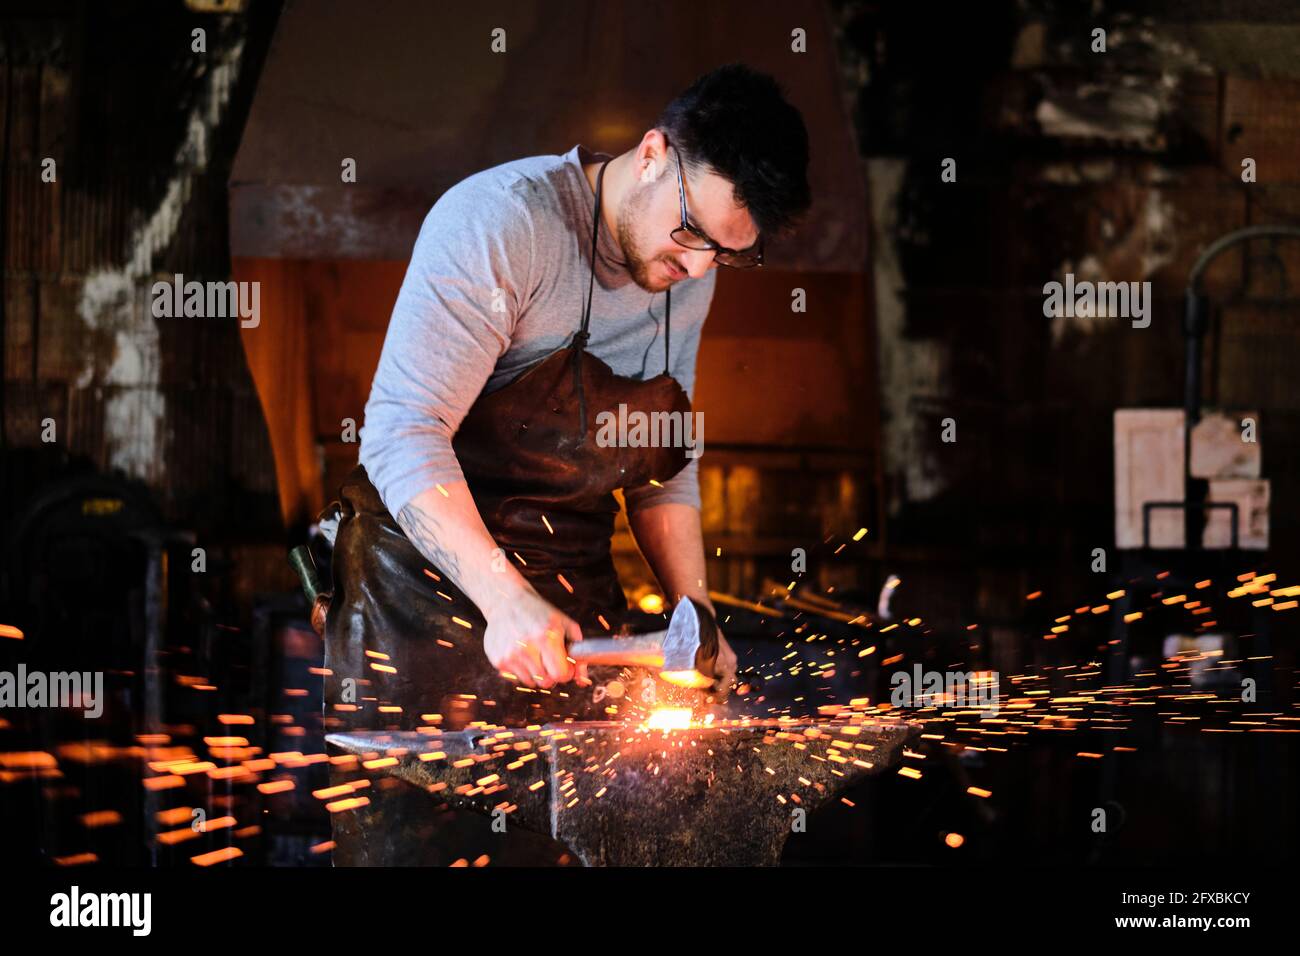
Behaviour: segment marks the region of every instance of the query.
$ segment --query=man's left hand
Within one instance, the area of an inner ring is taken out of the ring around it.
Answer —
[[[718,653],[715,661],[714,668],[718,689],[725,697],[735,680],[737,668],[737,657],[734,651],[719,629],[718,634]]]

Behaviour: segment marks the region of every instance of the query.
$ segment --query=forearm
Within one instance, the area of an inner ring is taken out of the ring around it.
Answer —
[[[639,547],[658,580],[667,600],[675,605],[682,597],[689,597],[713,609],[708,592],[702,530],[699,510],[691,505],[676,503],[666,503],[641,510],[629,516],[629,523]]]
[[[439,572],[447,575],[486,617],[497,607],[532,591],[531,587],[500,549],[484,524],[465,481],[458,481],[419,493],[401,510],[396,519],[412,543]]]
[[[660,583],[666,598],[675,604],[687,596],[707,607],[716,620],[717,613],[708,595],[704,549],[699,510],[693,506],[679,503],[665,503],[647,508],[629,516],[629,521],[638,544]],[[737,669],[737,654],[719,631],[717,655],[711,666],[718,681],[718,692],[724,698],[734,681]]]

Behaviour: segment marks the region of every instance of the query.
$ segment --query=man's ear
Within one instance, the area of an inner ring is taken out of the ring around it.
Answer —
[[[654,182],[667,167],[667,142],[661,131],[653,128],[645,134],[638,150],[637,175],[641,183],[646,184]]]

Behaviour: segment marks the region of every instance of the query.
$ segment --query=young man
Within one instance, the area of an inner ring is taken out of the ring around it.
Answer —
[[[631,528],[670,605],[687,597],[710,610],[699,512],[698,445],[600,440],[601,416],[663,413],[689,420],[697,344],[720,266],[745,269],[761,265],[764,236],[786,229],[809,205],[807,134],[802,120],[770,77],[735,64],[708,73],[672,102],[635,147],[611,159],[577,146],[564,155],[526,158],[470,176],[439,199],[424,223],[397,300],[366,410],[359,467],[344,487],[334,562],[335,590],[327,625],[327,708],[346,723],[415,726],[469,699],[494,709],[475,713],[499,723],[564,713],[604,716],[588,691],[516,692],[590,680],[567,654],[567,643],[617,630],[628,609],[609,553],[618,489],[623,489]],[[734,675],[736,657],[723,639],[716,675],[726,685]]]

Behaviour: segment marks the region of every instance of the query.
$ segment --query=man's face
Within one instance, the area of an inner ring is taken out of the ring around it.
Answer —
[[[639,180],[623,199],[618,214],[618,239],[633,279],[642,288],[651,292],[663,291],[686,277],[699,278],[716,265],[712,249],[695,250],[682,247],[671,238],[672,231],[681,225],[681,208],[675,154],[668,150],[657,160],[638,157]],[[691,174],[682,170],[689,223],[719,245],[736,250],[747,249],[758,241],[758,231],[747,211],[735,202],[733,185],[716,173],[700,168]]]

